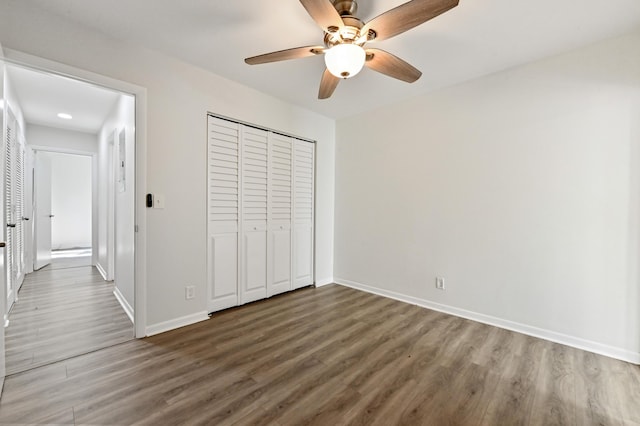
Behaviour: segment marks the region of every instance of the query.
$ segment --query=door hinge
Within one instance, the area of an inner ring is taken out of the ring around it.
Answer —
[[[137,232],[135,233],[139,232],[139,227],[140,226],[136,225],[134,227],[134,232]]]

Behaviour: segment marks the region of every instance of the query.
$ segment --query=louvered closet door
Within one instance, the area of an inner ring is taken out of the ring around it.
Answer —
[[[14,154],[16,143],[16,121],[9,109],[7,116],[8,118],[5,145],[5,211],[7,225],[16,223],[16,212],[14,198],[15,154]],[[16,258],[15,257],[16,232],[15,227],[8,226],[6,230],[6,277],[7,313],[11,308],[15,299]]]
[[[241,249],[242,253],[241,270],[240,303],[242,304],[261,299],[267,298],[267,214],[268,182],[268,132],[243,126],[241,140],[242,151],[241,156],[241,192],[242,204],[241,208],[242,224],[242,234]]]
[[[208,187],[208,231],[209,235],[208,266],[209,271],[208,310],[211,312],[238,305],[238,242],[239,220],[239,158],[240,150],[239,146],[240,128],[238,124],[209,116],[208,155],[208,174],[209,178]]]
[[[310,285],[314,283],[313,275],[314,259],[314,160],[314,144],[295,139],[294,148],[294,204],[293,267],[294,279],[293,288],[298,288]]]
[[[292,197],[292,138],[270,133],[269,138],[269,228],[268,237],[269,241],[268,252],[268,297],[291,290],[291,264],[292,256],[291,245]]]
[[[14,151],[16,156],[15,161],[16,168],[15,185],[16,220],[16,240],[14,256],[15,256],[16,280],[15,286],[18,291],[24,279],[24,229],[25,225],[24,218],[24,193],[23,189],[24,175],[24,140],[21,138],[21,143],[16,146]]]

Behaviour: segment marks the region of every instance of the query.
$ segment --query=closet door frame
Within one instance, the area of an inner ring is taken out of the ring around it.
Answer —
[[[244,133],[246,128],[252,128],[261,131],[267,132],[267,217],[265,230],[267,247],[266,262],[266,293],[263,298],[268,298],[276,294],[310,285],[315,285],[315,189],[316,183],[315,174],[316,166],[315,141],[302,138],[219,115],[207,113],[207,148],[209,144],[210,127],[209,118],[231,122],[238,126],[238,202],[236,244],[236,291],[235,298],[229,298],[224,303],[218,304],[213,301],[214,267],[215,237],[222,237],[213,228],[210,216],[210,201],[207,202],[207,306],[208,312],[214,312],[234,306],[239,306],[257,299],[243,296],[243,288],[246,278],[243,258],[246,246],[245,236],[248,226],[255,226],[244,222],[244,169],[243,165],[244,147]],[[271,244],[275,244],[274,234],[280,229],[272,229],[276,226],[272,216],[272,196],[271,192],[272,180],[272,165],[271,150],[272,138],[274,134],[289,138],[291,146],[291,214],[289,224],[289,282],[284,291],[283,287],[275,288],[274,278],[273,251],[268,249]],[[313,145],[312,184],[313,197],[312,204],[310,262],[311,273],[309,282],[303,285],[297,285],[296,280],[295,237],[295,196],[295,151],[297,143],[308,143]],[[211,156],[207,149],[207,180],[207,195],[209,198],[211,189],[210,174],[210,164]]]

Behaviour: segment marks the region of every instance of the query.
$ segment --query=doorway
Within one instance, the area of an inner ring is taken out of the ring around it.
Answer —
[[[14,113],[22,129],[21,136],[25,162],[22,174],[5,170],[5,176],[25,183],[26,194],[14,201],[21,207],[27,222],[19,251],[25,262],[24,284],[16,289],[12,305],[7,304],[8,325],[5,330],[6,373],[11,374],[116,344],[134,338],[134,273],[135,161],[135,136],[135,96],[19,65],[5,65],[4,90],[12,95],[5,106]]]
[[[35,151],[34,171],[35,175],[33,197],[34,215],[34,270],[38,270],[47,265],[52,269],[59,269],[93,265],[92,256],[93,239],[92,224],[92,212],[94,201],[92,182],[92,156],[45,151]]]

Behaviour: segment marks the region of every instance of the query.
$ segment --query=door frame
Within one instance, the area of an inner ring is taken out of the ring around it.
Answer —
[[[147,91],[144,87],[106,76],[11,49],[4,49],[4,55],[2,59],[5,63],[32,69],[38,71],[65,77],[114,90],[133,96],[135,100],[135,157],[134,214],[135,222],[134,251],[134,312],[135,334],[136,338],[146,337],[146,220],[145,201],[146,179],[147,123]]]

